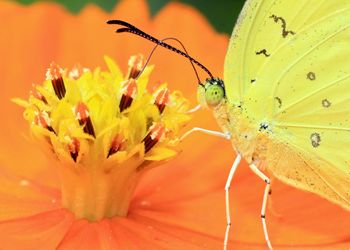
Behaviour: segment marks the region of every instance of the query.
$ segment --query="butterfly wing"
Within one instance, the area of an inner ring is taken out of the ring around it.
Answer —
[[[229,102],[236,105],[242,104],[249,120],[258,127],[261,122],[268,122],[270,143],[269,142],[267,157],[267,167],[277,178],[296,187],[316,193],[350,210],[350,96],[348,92],[350,87],[350,1],[346,0],[248,0],[245,5],[232,35],[225,63],[225,87]]]

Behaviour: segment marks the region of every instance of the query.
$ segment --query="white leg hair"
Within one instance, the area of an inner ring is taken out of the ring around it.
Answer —
[[[249,166],[252,171],[259,177],[263,180],[265,181],[266,185],[264,193],[261,211],[261,216],[264,233],[266,242],[269,249],[272,250],[272,246],[270,241],[269,238],[266,224],[265,215],[267,200],[269,195],[270,187],[270,179],[263,173],[253,164],[250,164]]]
[[[229,133],[225,133],[217,131],[209,130],[197,127],[194,127],[181,136],[179,140],[181,141],[188,136],[194,132],[197,131],[210,135],[212,135],[224,138],[225,139],[229,140],[231,139],[231,135]]]
[[[241,156],[242,155],[238,154],[230,170],[227,181],[226,182],[225,189],[225,193],[226,217],[227,223],[224,241],[224,250],[228,249],[227,248],[228,238],[229,232],[231,225],[230,211],[229,202],[229,193],[230,185],[232,181],[233,176],[241,160]]]

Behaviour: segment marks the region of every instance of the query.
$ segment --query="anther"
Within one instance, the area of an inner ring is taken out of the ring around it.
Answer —
[[[154,104],[158,107],[160,113],[162,113],[167,104],[169,100],[169,92],[167,88],[165,88],[158,92],[157,96],[156,96]]]
[[[136,94],[137,87],[136,82],[134,79],[131,79],[127,80],[125,87],[124,87],[122,96],[119,104],[120,112],[121,112],[131,106],[133,100]]]
[[[140,54],[132,56],[131,56],[128,62],[129,69],[128,78],[129,79],[137,79],[139,75],[143,68],[144,63],[144,59],[142,55]]]
[[[37,99],[40,100],[46,104],[48,104],[47,100],[46,99],[39,91],[35,90],[31,91],[30,90],[30,95],[31,95]]]
[[[47,112],[43,111],[44,112],[36,112],[34,118],[34,124],[35,124],[50,131],[51,132],[55,133],[55,132],[51,125],[51,120]]]
[[[46,78],[47,80],[51,80],[53,88],[57,97],[60,99],[62,99],[65,95],[66,91],[64,83],[62,76],[63,71],[56,63],[52,62],[46,73]]]
[[[150,131],[145,137],[142,142],[144,142],[145,148],[145,153],[146,153],[160,140],[163,135],[165,131],[165,127],[160,124],[156,124],[152,126],[151,125]]]
[[[77,161],[78,153],[79,155],[80,144],[79,140],[76,138],[69,138],[70,143],[68,144],[68,148],[71,156],[74,161],[76,162]]]
[[[76,119],[78,120],[80,125],[83,126],[84,126],[84,132],[89,134],[95,137],[94,127],[93,126],[90,115],[88,109],[88,108],[84,103],[80,102],[76,105],[74,112],[75,110]]]
[[[123,144],[124,140],[123,136],[120,134],[119,134],[115,136],[111,144],[109,152],[107,158],[122,149]]]

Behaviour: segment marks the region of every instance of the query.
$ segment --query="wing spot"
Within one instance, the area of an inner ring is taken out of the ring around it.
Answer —
[[[261,123],[260,124],[259,130],[260,132],[264,131],[268,132],[272,132],[268,123],[267,122],[263,122]]]
[[[256,79],[251,79],[251,84],[255,84],[256,83]]]
[[[282,102],[281,98],[277,97],[273,98],[277,101],[279,109],[280,108],[282,107]]]
[[[311,143],[314,148],[318,147],[319,145],[320,147],[321,138],[319,134],[317,133],[312,133],[310,137]]]
[[[326,108],[329,108],[331,106],[331,102],[327,99],[323,99],[322,102],[322,106]]]
[[[293,35],[297,34],[295,32],[290,30],[288,31],[287,32],[286,26],[286,22],[284,18],[280,17],[277,16],[273,14],[273,15],[270,16],[270,18],[273,18],[275,23],[278,23],[280,20],[282,29],[282,34],[283,38],[287,37],[289,33],[290,34]]]
[[[258,55],[262,54],[266,57],[270,57],[270,53],[269,55],[266,49],[262,49],[262,50],[255,52],[257,56]]]
[[[307,79],[311,80],[312,81],[316,80],[316,76],[314,72],[309,72],[307,75]]]

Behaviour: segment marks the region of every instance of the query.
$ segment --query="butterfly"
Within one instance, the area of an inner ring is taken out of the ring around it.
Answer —
[[[210,107],[224,133],[195,128],[191,132],[196,130],[230,139],[237,154],[226,184],[226,205],[227,225],[224,244],[226,249],[229,229],[231,224],[229,206],[229,190],[231,181],[237,167],[243,158],[249,165],[251,170],[266,183],[261,213],[262,222],[267,245],[272,250],[265,219],[265,211],[270,189],[270,179],[267,175],[272,176],[291,186],[314,193],[350,211],[350,98],[349,94],[350,82],[350,0],[247,0],[232,33],[225,61],[224,79],[214,78],[207,69],[187,53],[149,35],[131,25],[119,20],[110,21],[111,24],[119,24],[125,26],[117,31],[137,34],[184,56],[207,72],[210,78],[198,84],[198,98],[201,105]]]

